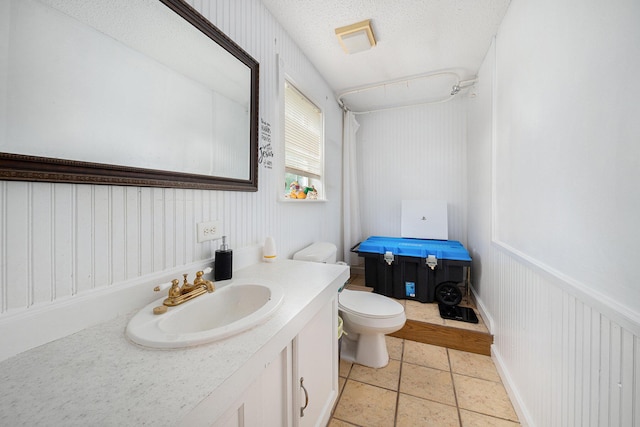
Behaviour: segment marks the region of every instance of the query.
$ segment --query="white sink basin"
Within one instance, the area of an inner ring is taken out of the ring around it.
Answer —
[[[281,287],[265,284],[237,283],[228,285],[211,293],[204,294],[175,307],[169,307],[166,313],[159,315],[153,314],[153,308],[161,305],[164,298],[147,305],[131,319],[126,329],[126,334],[134,343],[153,348],[182,348],[216,341],[243,332],[264,322],[278,309],[285,295]]]

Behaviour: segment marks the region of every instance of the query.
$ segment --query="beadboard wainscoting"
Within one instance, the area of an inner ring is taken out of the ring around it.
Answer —
[[[589,425],[612,426],[637,426],[640,412],[640,338],[638,325],[587,297],[576,297],[574,292],[568,291],[568,285],[496,245],[492,245],[482,252],[482,276],[475,278],[482,290],[479,304],[485,320],[491,325],[494,337],[493,356],[519,413],[521,422],[533,426],[576,426]]]
[[[25,314],[46,310],[75,298],[99,297],[105,289],[122,286],[168,271],[212,258],[219,242],[196,243],[196,222],[218,220],[231,249],[237,250],[262,244],[267,236],[274,236],[279,257],[288,258],[296,251],[315,241],[326,240],[341,244],[341,153],[342,113],[332,91],[314,67],[259,0],[200,0],[188,2],[260,63],[260,120],[268,125],[271,139],[259,141],[263,152],[274,155],[259,164],[258,177],[259,192],[240,192],[21,182],[0,181],[0,322],[7,324]],[[278,57],[286,66],[286,72],[307,89],[325,113],[326,202],[300,204],[279,202],[279,195],[284,193],[282,133],[280,129],[278,70]],[[77,331],[89,325],[83,316],[77,318]],[[35,338],[30,345],[38,345]]]
[[[512,2],[498,33],[483,62],[468,107],[469,202],[468,247],[473,259],[472,280],[479,307],[494,336],[493,355],[524,426],[612,426],[627,427],[640,425],[640,313],[636,302],[640,294],[637,280],[639,196],[640,168],[628,168],[625,162],[640,158],[637,118],[639,89],[609,77],[621,67],[640,66],[638,43],[640,31],[633,17],[640,12],[639,4],[620,0],[606,5],[594,1],[580,2],[580,15],[575,13],[578,3],[544,0],[534,3]],[[510,185],[511,199],[505,199],[504,189]],[[518,233],[528,234],[528,239],[517,239]],[[604,213],[613,208],[617,213],[611,216]]]
[[[401,200],[446,200],[448,205],[448,223],[449,239],[466,243],[467,227],[467,154],[466,131],[466,99],[456,98],[445,103],[409,107],[388,111],[357,115],[356,120],[361,124],[357,134],[358,180],[360,187],[360,196],[363,238],[373,235],[400,236]]]

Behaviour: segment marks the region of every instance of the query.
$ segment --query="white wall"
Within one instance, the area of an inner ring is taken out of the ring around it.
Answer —
[[[513,1],[482,66],[476,98],[469,100],[468,137],[469,169],[469,246],[473,260],[473,284],[495,337],[494,355],[521,410],[521,421],[536,426],[575,425],[639,426],[640,422],[640,287],[635,266],[639,257],[640,177],[640,109],[637,101],[640,89],[625,77],[640,66],[640,3],[633,1],[549,1],[532,2]]]
[[[355,116],[360,125],[357,134],[357,154],[363,239],[372,235],[391,236],[400,236],[401,200],[447,200],[448,207],[449,239],[466,243],[467,201],[466,106],[464,99],[456,98],[446,103],[425,105]]]
[[[18,182],[0,181],[0,326],[40,309],[47,309],[102,293],[106,289],[162,271],[212,257],[217,245],[208,242],[200,244],[195,241],[195,226],[198,221],[219,219],[232,249],[239,249],[262,244],[266,236],[274,236],[280,257],[289,257],[297,250],[316,240],[329,240],[341,247],[341,143],[342,115],[332,92],[322,78],[259,0],[191,1],[193,6],[260,62],[260,118],[271,125],[274,167],[270,169],[261,164],[258,173],[259,191],[254,193]],[[283,171],[279,169],[284,155],[279,127],[278,71],[276,55],[283,59],[288,73],[313,91],[312,95],[325,111],[327,202],[299,204],[278,202],[284,184]],[[4,335],[0,340],[0,347],[11,346]],[[77,330],[87,326],[81,318],[77,318]]]

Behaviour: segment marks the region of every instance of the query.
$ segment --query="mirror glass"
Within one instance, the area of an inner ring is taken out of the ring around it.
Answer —
[[[1,61],[0,93],[4,99],[0,121],[0,178],[242,190],[255,191],[257,187],[257,101],[258,63],[181,0],[1,0],[0,36],[8,41],[7,54]]]

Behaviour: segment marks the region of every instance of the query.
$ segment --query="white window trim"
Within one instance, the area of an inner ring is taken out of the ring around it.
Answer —
[[[292,112],[288,117],[285,112],[285,123],[292,126],[285,126],[285,139],[287,130],[293,131],[293,137],[289,142],[285,141],[285,168],[294,174],[309,176],[321,180],[323,175],[324,145],[324,122],[322,109],[307,96],[290,81],[286,79],[285,84],[285,110]],[[288,122],[287,117],[291,118]],[[290,110],[286,108],[291,106]]]
[[[321,180],[322,184],[322,188],[318,199],[313,200],[309,199],[292,199],[285,197],[284,189],[279,184],[277,194],[277,198],[278,202],[303,204],[310,203],[324,203],[328,201],[325,176],[326,168],[325,161],[326,147],[326,112],[322,103],[318,102],[317,98],[307,85],[285,72],[285,62],[278,53],[277,57],[278,71],[278,121],[280,138],[280,151],[282,154],[278,169],[281,179],[277,181],[281,183],[284,178],[286,169],[285,164],[285,139],[284,135],[285,121],[284,113],[285,99],[284,100],[285,80],[290,83],[319,108],[322,114],[322,142],[321,140],[322,175]]]

